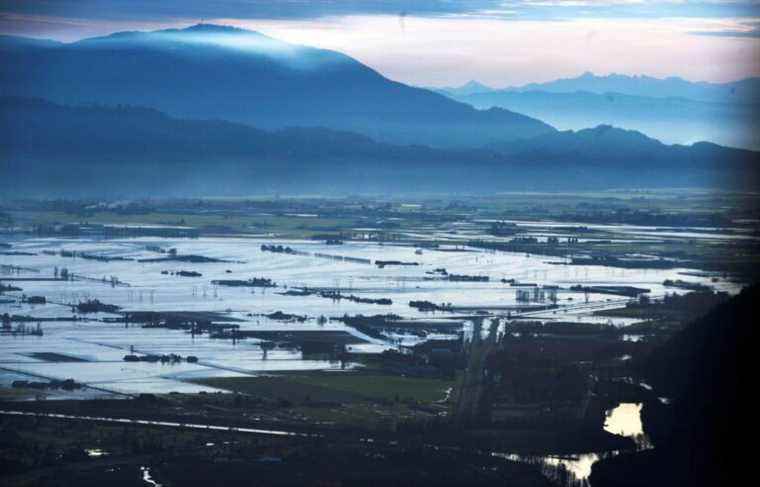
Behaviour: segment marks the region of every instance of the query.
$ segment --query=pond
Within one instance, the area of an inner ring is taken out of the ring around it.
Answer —
[[[592,452],[568,455],[552,455],[540,456],[503,453],[494,453],[492,455],[514,461],[537,465],[545,476],[560,485],[589,486],[589,478],[593,466],[597,461],[617,455],[619,451]],[[610,433],[630,438],[634,441],[637,450],[652,448],[652,444],[644,432],[641,417],[642,403],[620,403],[616,406],[606,411],[605,416],[604,430]]]

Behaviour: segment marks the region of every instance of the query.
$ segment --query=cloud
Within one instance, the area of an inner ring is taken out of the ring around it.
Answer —
[[[100,0],[0,0],[0,12],[31,16],[42,16],[116,21],[135,20],[163,21],[192,18],[199,20],[206,18],[271,19],[311,19],[323,17],[350,15],[397,15],[402,12],[413,16],[475,16],[537,20],[556,20],[586,18],[634,18],[703,17],[716,18],[760,16],[760,3],[756,0],[556,0],[288,0]]]
[[[214,1],[200,0],[58,0],[52,2],[48,0],[27,0],[13,1],[1,0],[0,11],[19,14],[87,18],[95,20],[138,20],[142,19],[161,20],[180,18],[190,18],[231,17],[245,19],[305,19],[332,16],[366,14],[397,14],[401,12],[416,15],[449,15],[498,7],[502,2],[498,0],[468,0],[459,2],[447,0],[218,0]]]
[[[720,28],[711,30],[695,31],[690,33],[694,35],[723,37],[744,38],[760,38],[760,21],[755,21],[753,22],[740,22],[730,28]]]
[[[69,40],[120,30],[147,29],[190,24],[215,18],[246,20],[316,20],[335,17],[392,15],[397,17],[403,30],[406,17],[488,19],[518,21],[558,21],[600,19],[640,19],[689,18],[724,19],[735,18],[760,18],[760,0],[460,0],[164,0],[0,0],[0,32]],[[733,31],[722,33],[694,32],[699,35],[729,36]],[[734,37],[755,37],[752,33],[737,31]]]
[[[85,18],[75,18],[38,15],[29,15],[0,12],[0,34],[6,34],[33,37],[51,38],[61,41],[74,41],[87,37],[109,34],[118,31],[139,29],[146,30],[153,30],[176,26],[178,22],[130,21],[121,21],[99,20],[95,21]]]
[[[760,74],[757,61],[758,41],[754,39],[739,39],[690,35],[694,31],[735,28],[736,20],[672,19],[655,20],[639,19],[583,19],[568,21],[535,21],[507,22],[495,18],[406,17],[403,36],[396,16],[373,15],[337,17],[314,20],[274,21],[219,19],[219,22],[259,31],[278,39],[344,52],[393,79],[418,85],[449,86],[462,84],[472,79],[497,87],[576,76],[588,70],[603,75],[615,72],[628,75],[645,74],[658,77],[679,76],[692,80],[729,81]]]

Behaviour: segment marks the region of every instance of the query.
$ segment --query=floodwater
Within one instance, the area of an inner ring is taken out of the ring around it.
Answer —
[[[606,452],[593,452],[570,455],[552,455],[536,457],[517,454],[495,453],[493,455],[511,460],[539,465],[544,475],[556,482],[567,481],[569,485],[589,485],[588,480],[594,463],[602,459],[617,455],[618,451],[610,451]],[[633,439],[637,450],[644,450],[652,447],[651,443],[644,432],[641,417],[642,403],[621,403],[605,412],[604,430],[610,433]]]
[[[162,487],[162,484],[159,483],[154,480],[151,475],[149,467],[141,467],[143,481],[147,484],[154,487]]]
[[[357,242],[334,245],[311,241],[236,237],[185,239],[138,238],[110,240],[86,238],[28,238],[9,241],[15,251],[37,254],[0,256],[0,264],[21,267],[21,271],[0,278],[52,278],[60,268],[86,278],[69,281],[6,281],[21,288],[27,296],[45,296],[50,303],[42,305],[0,302],[0,312],[42,318],[71,318],[71,304],[94,298],[125,310],[188,311],[215,311],[236,319],[242,330],[343,330],[367,341],[352,347],[353,351],[376,352],[401,344],[410,345],[426,338],[410,334],[389,334],[386,340],[367,337],[333,319],[319,325],[317,318],[394,313],[408,319],[452,318],[452,313],[424,313],[408,306],[409,301],[422,300],[468,307],[505,307],[517,305],[516,288],[499,281],[505,279],[568,288],[572,285],[628,285],[651,289],[654,296],[665,294],[664,279],[678,279],[697,269],[656,270],[556,265],[557,258],[465,248],[463,253],[426,250],[420,255],[414,247]],[[299,350],[277,349],[264,352],[254,338],[237,342],[190,335],[182,330],[152,329],[96,321],[106,314],[83,315],[94,320],[42,322],[43,337],[0,335],[0,382],[9,382],[10,377],[61,379],[72,378],[100,393],[135,394],[145,392],[217,392],[213,389],[186,381],[195,378],[245,375],[294,370],[341,370],[341,363],[322,360],[305,360]],[[591,316],[583,294],[565,289],[558,292],[560,310],[534,314],[530,317],[549,320],[609,322],[607,318]],[[280,294],[289,289],[303,286],[339,289],[342,293],[371,298],[391,298],[394,304],[382,305],[330,300],[316,296],[288,296]],[[304,253],[414,262],[416,266],[379,266],[315,256],[263,252],[260,246],[265,243],[283,244]],[[196,364],[125,363],[122,358],[133,347],[137,353],[195,355],[200,360]],[[176,249],[179,255],[199,255],[225,261],[202,263],[136,261],[167,256],[149,248]],[[272,279],[279,287],[264,289],[212,285],[211,280],[232,279],[246,280],[254,277]],[[130,259],[106,262],[44,254],[63,250]],[[433,271],[443,267],[451,274],[489,276],[490,282],[454,282],[443,279]],[[602,294],[588,294],[589,304],[597,309],[621,305],[626,299]],[[304,322],[274,321],[260,315],[279,311],[308,317]],[[33,354],[53,351],[82,361],[50,362]],[[735,293],[738,286],[721,280],[715,287]],[[171,274],[180,270],[200,272],[201,277],[183,277]],[[710,283],[708,276],[688,276],[690,282]],[[59,392],[49,392],[47,397],[71,397]],[[628,324],[630,320],[612,319],[614,325]],[[111,285],[112,276],[124,285]]]
[[[492,453],[493,456],[507,459],[513,461],[535,464],[540,467],[544,475],[555,481],[565,480],[577,485],[587,485],[593,464],[601,459],[616,455],[617,451],[590,453],[574,455],[563,455],[533,456],[505,453]],[[21,416],[38,416],[56,418],[115,423],[126,423],[177,428],[185,428],[235,432],[274,436],[310,436],[303,433],[286,431],[185,423],[91,416],[82,416],[53,413],[41,413],[5,410],[0,410],[0,415]],[[634,439],[638,449],[651,448],[651,444],[646,440],[640,416],[642,404],[638,403],[622,403],[606,412],[607,419],[603,428],[609,432]],[[109,453],[101,450],[88,450],[89,456],[101,456]]]
[[[622,403],[607,412],[604,427],[605,430],[613,434],[629,437],[635,435],[643,434],[643,428],[640,413],[641,415],[642,403]]]

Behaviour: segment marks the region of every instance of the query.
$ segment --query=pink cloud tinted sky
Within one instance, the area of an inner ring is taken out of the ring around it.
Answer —
[[[498,87],[575,76],[583,72],[641,74],[659,77],[678,76],[693,80],[726,81],[760,75],[760,36],[755,35],[760,18],[749,16],[676,17],[618,16],[607,17],[576,15],[569,18],[512,18],[508,9],[502,8],[496,16],[487,11],[426,15],[367,13],[278,18],[208,17],[205,21],[255,30],[286,41],[343,51],[393,79],[411,84],[433,86],[457,85],[473,79]],[[195,24],[200,18],[167,17],[139,18],[132,16],[97,18],[0,11],[0,32],[51,38],[67,41],[124,30],[150,30]]]

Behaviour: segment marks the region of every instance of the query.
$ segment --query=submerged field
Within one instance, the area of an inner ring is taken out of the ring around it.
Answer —
[[[629,297],[570,289],[574,286],[630,286],[648,290],[652,299],[683,290],[663,286],[665,280],[684,280],[736,293],[738,284],[696,268],[622,268],[604,265],[569,265],[571,258],[528,253],[490,250],[467,245],[474,238],[499,243],[511,239],[485,233],[489,220],[439,224],[404,233],[392,241],[346,241],[337,246],[324,241],[255,236],[182,238],[12,237],[3,239],[13,251],[1,256],[3,267],[2,283],[22,289],[5,293],[0,312],[23,317],[30,328],[40,322],[42,337],[8,333],[2,337],[0,381],[6,386],[21,376],[61,380],[69,378],[93,387],[89,394],[121,394],[231,390],[213,381],[200,385],[195,379],[256,375],[279,371],[346,369],[361,367],[361,359],[338,360],[318,355],[305,356],[300,349],[277,344],[279,334],[288,332],[350,335],[349,353],[374,353],[435,338],[457,339],[458,333],[470,334],[473,315],[494,318],[518,317],[554,321],[587,322],[625,326],[638,320],[623,315],[599,316],[599,310],[624,306]],[[722,240],[754,237],[716,229],[689,229],[597,224],[585,226],[584,232],[632,248],[657,242],[667,245],[696,240],[709,247]],[[210,338],[208,334],[191,336],[187,330],[143,327],[123,323],[123,313],[146,311],[215,313],[214,318],[253,336],[236,341]],[[519,222],[520,235],[545,241],[550,237],[564,239],[574,235],[574,224],[547,221]],[[347,325],[340,320],[345,316],[390,315],[402,324],[374,333]],[[130,351],[143,354],[173,354],[198,357],[197,363],[162,364],[122,362]],[[556,308],[542,311],[550,301],[518,301],[518,290],[556,287]],[[73,306],[91,299],[119,307],[119,313],[79,313]],[[272,287],[227,286],[214,281],[246,281],[253,278],[271,280]],[[413,301],[449,306],[446,311],[423,311],[408,304]],[[304,292],[310,288],[362,299],[337,299]],[[271,243],[292,249],[296,253],[277,253],[261,249]],[[377,229],[358,227],[352,233],[359,238],[377,234]],[[275,346],[263,350],[258,333],[275,338]],[[21,296],[44,296],[47,304],[25,303]],[[43,395],[67,397],[83,393],[47,391]],[[450,280],[449,275],[474,277],[474,281]],[[54,279],[65,269],[73,278],[66,280]],[[51,360],[51,353],[64,354],[68,360]],[[171,260],[170,249],[178,256],[192,256],[184,260]],[[294,220],[322,220],[297,214]],[[395,262],[380,267],[376,261]]]

